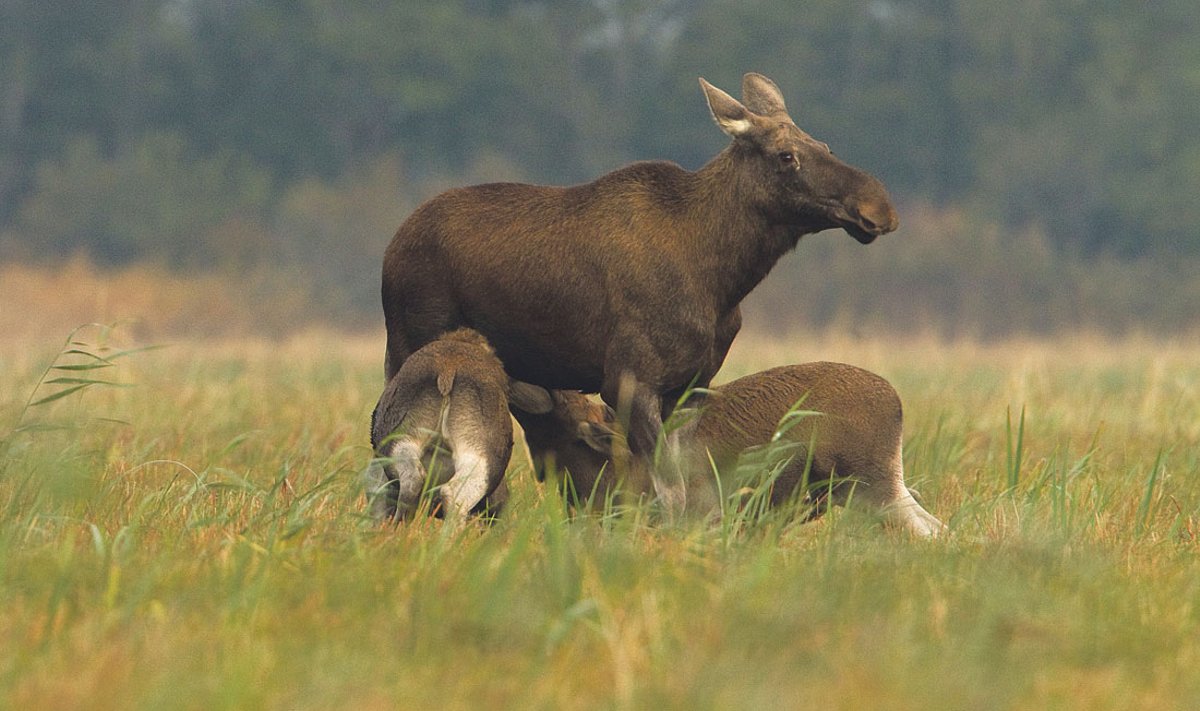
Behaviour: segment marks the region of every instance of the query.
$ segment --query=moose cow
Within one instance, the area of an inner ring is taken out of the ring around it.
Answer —
[[[382,298],[387,334],[385,370],[389,379],[413,351],[454,327],[469,326],[486,335],[511,377],[547,388],[599,392],[604,401],[628,417],[631,453],[643,463],[652,457],[664,416],[689,385],[706,386],[719,369],[741,324],[740,302],[803,235],[840,227],[864,245],[897,228],[898,218],[882,182],[835,157],[826,145],[800,130],[789,116],[780,89],[766,76],[750,73],[743,76],[742,103],[700,78],[711,115],[732,143],[695,173],[668,162],[637,162],[584,184],[564,188],[500,182],[449,190],[420,205],[400,227],[385,252],[382,273]],[[654,491],[672,514],[683,510],[686,495],[680,473],[659,467],[652,472]]]

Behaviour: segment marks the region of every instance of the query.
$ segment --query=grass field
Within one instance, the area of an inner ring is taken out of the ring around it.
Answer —
[[[864,516],[839,511],[810,525],[768,515],[739,526],[653,527],[644,512],[571,520],[514,455],[511,507],[497,525],[453,530],[429,519],[383,530],[364,519],[358,476],[368,460],[367,421],[381,385],[382,340],[315,333],[280,343],[179,344],[112,357],[141,344],[88,328],[76,334],[82,354],[59,356],[56,342],[0,348],[0,708],[303,709],[471,707],[567,708],[1200,709],[1200,350],[1195,343],[1079,339],[987,345],[820,337],[784,344],[740,339],[720,380],[781,363],[826,359],[856,363],[890,378],[905,402],[905,459],[909,482],[952,531],[946,539],[922,543],[889,535]],[[31,404],[77,385],[86,386],[59,399]]]

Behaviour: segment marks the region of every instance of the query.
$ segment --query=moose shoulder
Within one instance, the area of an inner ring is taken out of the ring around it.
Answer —
[[[864,244],[896,228],[897,218],[884,186],[873,177],[838,160],[825,145],[800,130],[790,118],[778,87],[763,75],[747,74],[742,82],[743,103],[700,79],[713,119],[733,141],[698,172],[661,162],[636,163],[577,187],[548,187],[506,183],[449,190],[422,205],[401,225],[384,255],[382,296],[387,332],[386,372],[390,378],[412,351],[457,326],[471,326],[486,335],[511,376],[537,385],[597,392],[613,407],[623,402],[629,413],[631,451],[642,458],[652,453],[666,407],[690,384],[705,385],[717,372],[740,325],[739,303],[803,235],[839,227]],[[682,506],[682,483],[655,477],[655,490],[673,509]]]

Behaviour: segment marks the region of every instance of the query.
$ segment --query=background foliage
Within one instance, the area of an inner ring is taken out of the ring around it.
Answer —
[[[11,0],[0,7],[0,246],[0,256],[47,264],[77,253],[111,268],[148,260],[171,271],[202,270],[238,275],[268,267],[302,273],[307,288],[329,294],[329,313],[346,319],[375,313],[378,260],[390,233],[416,203],[446,185],[502,179],[560,183],[586,180],[633,159],[666,158],[695,169],[720,149],[725,139],[711,124],[696,84],[699,74],[735,93],[742,72],[756,69],[778,80],[799,123],[850,161],[879,174],[900,201],[906,225],[916,205],[951,211],[963,234],[1036,235],[1050,263],[1063,258],[1084,275],[1120,263],[1154,280],[1142,287],[1178,304],[1200,253],[1200,65],[1200,5],[1190,1],[1084,3],[1067,0],[835,0],[736,2],[729,0],[409,0],[405,2],[302,0],[115,0],[111,2]],[[1194,310],[1167,313],[1153,300],[1149,327],[1191,321]],[[1084,308],[1050,326],[1089,324]],[[947,273],[970,271],[970,262],[945,265]]]

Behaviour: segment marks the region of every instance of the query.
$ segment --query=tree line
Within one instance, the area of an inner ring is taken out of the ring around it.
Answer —
[[[153,0],[7,0],[0,7],[0,241],[6,256],[46,259],[82,251],[104,265],[149,260],[174,268],[229,268],[289,259],[323,271],[333,249],[375,260],[391,229],[418,200],[445,184],[504,178],[555,183],[582,181],[634,159],[663,158],[695,169],[723,146],[723,137],[710,123],[695,77],[702,76],[736,94],[743,71],[761,71],[780,83],[796,121],[846,159],[879,175],[900,200],[953,205],[1014,229],[1041,229],[1062,253],[1125,258],[1200,254],[1200,41],[1200,5],[1192,0],[1077,2],[1073,0],[759,0]],[[347,279],[362,266],[355,261],[331,280]],[[387,204],[366,207],[364,195]]]

